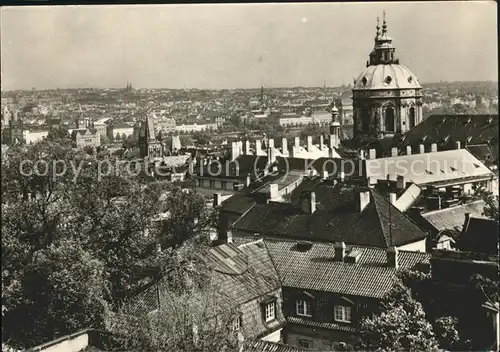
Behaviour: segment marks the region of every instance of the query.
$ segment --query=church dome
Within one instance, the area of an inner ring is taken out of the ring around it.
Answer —
[[[422,89],[415,75],[405,66],[398,64],[380,64],[378,65],[369,65],[355,80],[353,90],[379,90],[402,89]]]

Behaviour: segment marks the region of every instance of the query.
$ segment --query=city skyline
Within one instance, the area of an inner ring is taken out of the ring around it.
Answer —
[[[492,11],[493,2],[459,2],[443,3],[422,3],[242,4],[206,5],[88,6],[2,8],[2,90],[73,88],[122,88],[128,80],[137,88],[184,88],[217,89],[272,87],[314,87],[347,85],[363,70],[373,45],[377,15],[381,18],[383,9],[387,12],[388,33],[393,39],[401,64],[410,68],[422,83],[445,81],[496,81],[498,76],[497,51],[496,12]],[[444,25],[445,18],[457,18],[461,20]]]

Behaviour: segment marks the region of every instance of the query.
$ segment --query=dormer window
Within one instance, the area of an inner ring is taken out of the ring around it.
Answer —
[[[311,309],[311,305],[309,301],[307,300],[297,300],[296,303],[296,314],[299,316],[311,317],[312,315]]]
[[[366,85],[367,83],[367,78],[365,77],[363,77],[362,80],[363,85]]]
[[[390,84],[392,81],[392,77],[391,76],[387,76],[385,79],[386,84]]]
[[[408,77],[408,82],[411,83],[412,83],[413,79],[413,77],[411,76]]]
[[[230,326],[231,331],[235,332],[240,330],[241,326],[241,317],[239,314],[231,323],[231,328]]]
[[[334,320],[338,322],[351,323],[351,307],[347,306],[340,305],[336,305],[334,308]]]
[[[276,314],[276,302],[277,301],[273,300],[269,302],[267,302],[264,306],[264,316],[265,322],[269,322],[274,320],[276,317],[275,312]]]

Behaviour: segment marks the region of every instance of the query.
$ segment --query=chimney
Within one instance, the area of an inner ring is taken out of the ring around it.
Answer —
[[[411,155],[412,153],[412,147],[410,146],[406,146],[406,155]]]
[[[238,146],[237,142],[232,142],[231,147],[231,160],[235,160],[238,156]]]
[[[359,212],[362,212],[370,202],[370,191],[366,190],[368,191],[360,191],[358,197],[358,202],[359,200],[358,207]]]
[[[396,147],[392,147],[394,148],[391,148],[391,157],[394,157],[398,156],[398,149]]]
[[[390,193],[389,196],[389,200],[392,205],[394,205],[397,199],[397,197],[396,193]]]
[[[390,246],[387,250],[387,264],[388,266],[393,268],[398,269],[398,251],[397,247],[393,246]]]
[[[424,154],[425,152],[425,146],[422,144],[420,144],[419,147],[419,154]]]
[[[269,148],[273,148],[275,147],[274,143],[274,139],[269,139],[268,142],[268,146]]]
[[[238,150],[238,155],[244,154],[243,153],[243,141],[239,141],[237,142]]]
[[[214,193],[213,196],[213,206],[216,207],[220,206],[222,203],[222,195],[219,193]]]
[[[307,136],[307,151],[310,152],[312,151],[312,144],[313,146],[312,140],[312,136]]]
[[[324,180],[328,179],[329,174],[328,171],[324,170],[323,169],[322,175],[322,179]]]
[[[465,215],[465,219],[462,232],[463,230],[464,232],[468,229],[467,228],[470,218],[471,213],[470,212],[466,212]]]
[[[374,177],[371,176],[367,178],[367,183],[368,187],[373,188],[374,188],[374,187],[377,183],[377,179]]]
[[[461,142],[460,141],[456,141],[455,144],[455,149],[461,149]]]
[[[437,152],[437,145],[436,143],[432,143],[431,146],[431,152]]]
[[[338,177],[340,182],[344,182],[345,178],[345,173],[342,171],[340,171],[338,175],[339,175]]]
[[[282,153],[285,157],[288,156],[288,145],[287,138],[282,138]]]
[[[324,139],[323,135],[320,135],[319,147],[321,151],[323,150],[324,146]]]
[[[256,153],[254,154],[259,155],[261,153],[262,149],[262,142],[261,140],[257,140],[255,141],[256,145]]]
[[[368,159],[376,159],[376,151],[375,149],[371,149],[370,148],[369,153]]]
[[[404,176],[398,174],[396,183],[397,185],[397,189],[404,189],[406,188],[406,184]]]
[[[365,155],[364,150],[360,149],[362,150],[359,150],[359,152],[358,156],[360,160],[364,160],[365,159]]]
[[[300,146],[300,139],[299,137],[295,137],[294,140],[294,146],[296,149],[298,153]]]
[[[268,164],[273,164],[276,160],[276,153],[274,148],[269,147],[267,150],[268,162]]]
[[[244,151],[246,155],[250,155],[250,142],[251,141],[247,140],[245,142],[245,151]]]
[[[302,201],[302,209],[305,213],[309,214],[313,214],[316,210],[316,200],[315,193],[311,192],[305,196],[304,197]]]
[[[269,196],[270,200],[274,200],[278,198],[278,184],[274,183],[269,185]]]
[[[345,258],[346,252],[346,246],[344,242],[335,242],[334,248],[335,252],[335,255],[334,260],[336,261],[343,262]]]

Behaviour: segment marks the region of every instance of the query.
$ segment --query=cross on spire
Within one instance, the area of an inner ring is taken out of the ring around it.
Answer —
[[[380,19],[381,18],[377,17],[376,35],[375,39],[377,39],[380,35]]]

